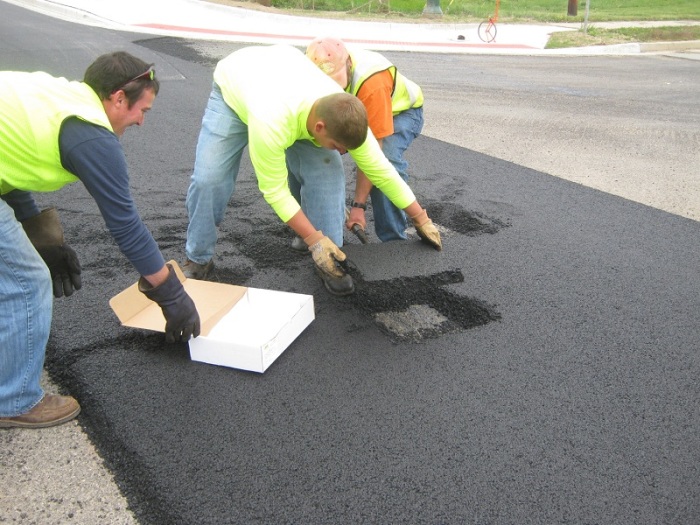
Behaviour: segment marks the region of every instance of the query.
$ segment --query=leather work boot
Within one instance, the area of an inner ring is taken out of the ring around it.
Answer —
[[[322,280],[326,289],[333,295],[340,296],[344,296],[352,294],[355,290],[353,281],[350,275],[346,273],[341,277],[336,277],[328,275],[315,265],[316,272]]]
[[[296,251],[302,253],[310,253],[308,247],[302,238],[296,235],[291,242],[291,248]]]
[[[80,413],[80,406],[76,400],[70,396],[63,396],[51,394],[47,394],[34,408],[28,412],[19,416],[12,417],[0,418],[0,428],[44,428],[59,425],[74,419]]]
[[[204,280],[209,276],[214,267],[213,259],[205,264],[199,264],[188,259],[187,259],[185,263],[182,268],[185,277],[189,279]]]

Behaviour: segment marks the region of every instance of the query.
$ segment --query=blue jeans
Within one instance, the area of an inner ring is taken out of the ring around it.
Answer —
[[[345,216],[345,177],[344,168],[340,154],[336,151],[318,147],[309,141],[297,141],[286,153],[287,168],[289,172],[288,183],[290,191],[300,204],[304,213],[315,227],[331,239],[337,246],[342,247]]]
[[[219,87],[214,84],[206,107],[198,140],[194,169],[187,195],[186,202],[189,218],[186,246],[186,255],[188,259],[199,264],[205,264],[214,256],[218,229],[235,188],[243,151],[248,143],[248,127],[224,101]],[[306,215],[315,228],[321,230],[338,246],[342,246],[344,217],[345,181],[342,161],[338,152],[318,147],[308,141],[300,140],[286,150],[289,181],[295,180],[296,197]]]
[[[13,417],[26,413],[42,400],[44,394],[40,382],[51,324],[53,300],[51,280],[49,270],[27,237],[21,225],[16,219],[12,208],[0,198],[0,317],[2,321],[0,325],[0,417]]]
[[[395,168],[403,180],[408,182],[407,163],[403,155],[415,138],[419,136],[422,130],[424,121],[423,114],[423,107],[406,110],[393,117],[394,131],[393,135],[384,138],[382,142],[382,149],[385,155]],[[376,234],[382,242],[394,240],[406,239],[407,219],[404,211],[398,208],[377,188],[373,187],[370,193]]]

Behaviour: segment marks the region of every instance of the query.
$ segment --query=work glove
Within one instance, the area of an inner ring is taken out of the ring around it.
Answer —
[[[81,272],[81,266],[76,253],[70,246],[65,243],[63,229],[56,209],[52,207],[44,210],[35,216],[21,222],[28,237],[50,270],[53,286],[53,293],[55,297],[69,296],[82,287]]]
[[[425,209],[422,209],[422,211],[416,215],[411,217],[412,222],[419,236],[425,243],[430,245],[440,252],[442,246],[440,234],[430,218],[429,218]]]
[[[183,287],[171,265],[167,264],[169,274],[166,280],[155,288],[143,277],[139,278],[138,288],[145,296],[159,305],[166,320],[165,333],[166,341],[170,343],[181,340],[186,343],[191,337],[197,337],[200,333],[200,319],[194,303]]]
[[[304,239],[312,255],[314,262],[319,269],[328,275],[339,278],[343,277],[345,273],[342,269],[338,267],[337,262],[345,261],[346,255],[326,236],[319,230]]]

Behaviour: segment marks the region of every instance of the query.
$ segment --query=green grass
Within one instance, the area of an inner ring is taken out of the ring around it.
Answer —
[[[608,29],[596,28],[596,23],[623,21],[700,21],[700,0],[590,0],[587,32],[575,31],[553,32],[546,48],[556,48],[614,44],[628,42],[648,42],[700,40],[700,26],[673,26],[649,28],[634,27],[630,28]],[[337,18],[425,23],[427,18],[423,13],[427,0],[248,0],[250,4],[259,4],[307,16],[330,16]],[[502,23],[555,23],[560,22],[583,23],[585,14],[586,0],[578,0],[576,17],[567,15],[569,0],[501,0],[499,6],[498,21]],[[438,0],[443,16],[430,16],[430,23],[471,23],[485,20],[495,14],[495,0]],[[212,2],[236,4],[241,0],[208,0]]]
[[[571,47],[579,47],[595,45],[606,45],[630,42],[660,42],[677,41],[700,40],[700,26],[670,26],[649,28],[633,27],[610,29],[598,28],[594,25],[589,27],[587,32],[579,31],[573,31],[557,32],[552,34],[546,46],[547,49],[551,49]]]
[[[658,21],[669,20],[700,20],[700,0],[591,0],[588,21],[592,22],[601,21],[650,20]],[[383,15],[392,14],[410,17],[420,17],[426,5],[426,0],[270,0],[272,6],[277,8],[310,11],[329,11],[369,15]],[[542,22],[574,22],[583,21],[585,12],[586,0],[578,0],[577,16],[567,16],[569,0],[501,0],[499,10],[499,20],[503,22],[533,21]],[[439,4],[445,18],[451,21],[474,21],[484,19],[494,14],[496,5],[495,0],[440,0]]]

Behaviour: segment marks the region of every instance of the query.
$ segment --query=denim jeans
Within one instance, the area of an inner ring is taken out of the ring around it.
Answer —
[[[27,237],[21,225],[16,219],[12,208],[0,198],[0,316],[3,320],[0,324],[0,417],[12,417],[26,413],[42,400],[44,394],[40,382],[51,324],[53,300],[51,280],[49,270]]]
[[[394,134],[384,138],[382,142],[382,149],[385,155],[395,168],[403,180],[408,182],[408,164],[403,155],[415,138],[419,136],[422,130],[424,121],[423,114],[423,107],[406,110],[396,115],[393,120],[394,128]],[[377,188],[373,187],[370,193],[376,234],[382,242],[394,240],[406,239],[407,219],[403,210],[399,209]]]
[[[187,195],[186,202],[189,218],[186,246],[186,255],[188,259],[199,264],[205,264],[214,256],[218,229],[235,188],[243,151],[248,143],[248,127],[225,102],[218,86],[214,84],[206,107],[198,140],[194,169]],[[345,185],[343,165],[338,152],[314,146],[310,141],[300,140],[287,149],[286,154],[290,182],[294,180],[296,194],[292,193],[300,203],[302,209],[316,229],[322,230],[338,247],[342,245],[344,217]]]
[[[345,216],[345,177],[344,168],[340,154],[336,151],[318,147],[309,141],[297,141],[286,153],[287,167],[289,172],[288,183],[291,192],[300,204],[304,213],[315,227],[331,239],[337,246],[342,247]]]

